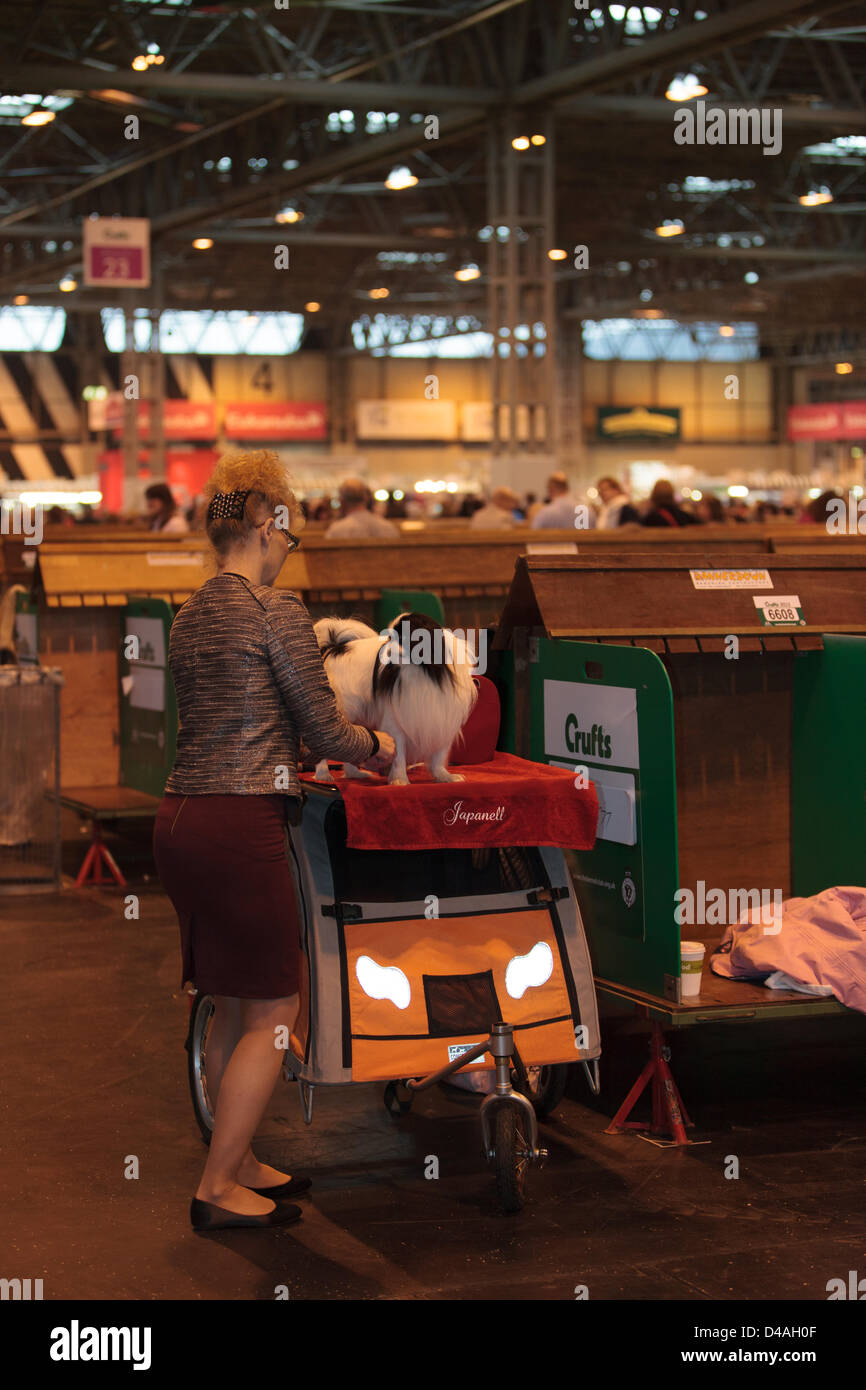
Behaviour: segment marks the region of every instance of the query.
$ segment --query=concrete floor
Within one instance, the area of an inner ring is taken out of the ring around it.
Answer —
[[[434,1091],[418,1098],[410,1116],[396,1122],[384,1111],[380,1084],[320,1090],[312,1128],[303,1126],[296,1087],[280,1082],[256,1146],[260,1158],[315,1178],[303,1221],[289,1230],[196,1236],[188,1226],[188,1206],[205,1153],[190,1108],[186,1076],[187,999],[178,991],[179,958],[175,920],[167,900],[140,877],[147,869],[146,841],[118,850],[141,898],[140,920],[125,921],[121,895],[113,890],[65,890],[61,896],[0,897],[0,948],[2,952],[2,1129],[7,1138],[0,1188],[6,1231],[1,1276],[43,1278],[45,1299],[273,1299],[275,1286],[287,1284],[292,1299],[573,1299],[576,1285],[586,1284],[592,1300],[824,1300],[828,1280],[866,1269],[866,1020],[856,1017],[754,1027],[711,1026],[675,1039],[672,1067],[703,1142],[682,1152],[658,1147],[635,1136],[605,1137],[604,1125],[645,1060],[645,1040],[611,1024],[607,1032],[602,1101],[592,1101],[579,1068],[553,1123],[544,1127],[549,1163],[531,1174],[529,1203],[517,1217],[498,1213],[492,1175],[481,1160],[477,1102]],[[428,1155],[439,1157],[440,1179],[423,1178]],[[729,1155],[739,1158],[739,1180],[723,1177]],[[66,868],[80,859],[80,842],[65,847]],[[139,1159],[139,1179],[123,1177],[131,1154]]]

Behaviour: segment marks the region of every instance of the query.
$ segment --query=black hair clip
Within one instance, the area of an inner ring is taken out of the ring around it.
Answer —
[[[244,491],[237,490],[227,493],[219,492],[215,494],[208,508],[207,518],[208,522],[219,519],[231,519],[240,520],[244,519],[246,501],[252,489]]]

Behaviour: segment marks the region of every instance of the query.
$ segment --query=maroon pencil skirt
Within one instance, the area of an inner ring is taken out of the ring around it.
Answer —
[[[286,799],[279,795],[165,795],[157,813],[154,832],[154,854],[159,878],[178,915],[183,960],[181,985],[190,980],[200,992],[249,999],[278,999],[297,992],[299,975],[298,910],[295,887],[286,855]]]

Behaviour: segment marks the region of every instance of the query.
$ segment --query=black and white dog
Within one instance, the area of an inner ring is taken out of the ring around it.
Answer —
[[[462,639],[427,616],[416,613],[401,614],[383,635],[355,619],[323,618],[314,625],[329,681],[343,715],[351,722],[388,732],[394,739],[397,751],[388,776],[389,784],[408,784],[407,765],[423,761],[436,781],[461,781],[461,775],[447,771],[445,761],[478,696],[472,673],[476,659],[471,647]],[[315,780],[329,781],[327,762],[317,764]],[[346,776],[372,776],[346,764]]]

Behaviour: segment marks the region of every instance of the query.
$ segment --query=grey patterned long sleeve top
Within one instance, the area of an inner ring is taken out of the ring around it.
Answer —
[[[175,764],[166,784],[166,792],[177,794],[275,794],[300,797],[297,769],[301,737],[314,758],[361,763],[372,755],[373,741],[367,730],[347,722],[339,710],[323,666],[310,615],[297,595],[254,584],[240,575],[224,573],[209,579],[180,609],[171,628],[168,660],[176,688],[180,724]]]

